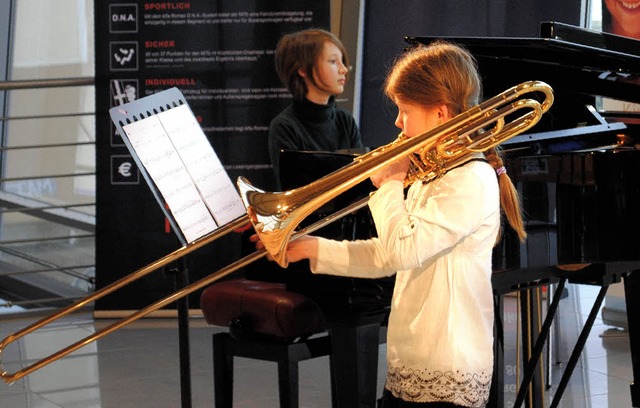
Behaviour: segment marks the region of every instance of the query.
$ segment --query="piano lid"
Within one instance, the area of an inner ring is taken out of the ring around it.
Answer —
[[[531,80],[540,80],[550,84],[556,95],[554,105],[539,124],[532,129],[535,133],[520,135],[504,143],[505,148],[516,148],[521,145],[531,145],[532,141],[544,144],[547,153],[554,153],[548,149],[560,151],[597,148],[600,143],[613,144],[617,141],[610,139],[602,143],[599,136],[607,134],[613,136],[627,129],[629,121],[605,118],[606,114],[595,109],[597,97],[605,97],[633,103],[640,103],[640,41],[633,39],[586,29],[555,22],[542,22],[539,38],[507,37],[404,37],[411,46],[429,43],[439,38],[465,46],[477,59],[483,82],[485,96],[495,95],[516,84]],[[637,120],[639,113],[629,113]],[[577,143],[567,143],[570,138]]]
[[[464,45],[477,59],[484,77],[491,81],[504,74],[511,72],[507,77],[525,77],[529,80],[543,80],[555,88],[559,86],[592,95],[599,95],[634,102],[640,102],[640,41],[633,39],[586,29],[555,22],[542,22],[539,38],[507,37],[432,37],[406,36],[405,41],[412,45],[426,44],[440,38]],[[487,69],[483,70],[483,65],[489,67],[503,67],[493,74]]]

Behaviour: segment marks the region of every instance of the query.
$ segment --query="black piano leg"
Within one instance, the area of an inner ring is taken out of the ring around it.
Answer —
[[[380,337],[380,322],[358,323],[354,325],[353,322],[331,322],[330,327],[332,347],[332,374],[333,388],[336,394],[334,400],[339,408],[375,408],[376,404],[378,360],[378,356]]]
[[[554,295],[543,324],[534,346],[530,357],[525,367],[522,381],[514,404],[514,408],[519,408],[524,401],[528,387],[534,376],[542,354],[544,346],[547,341],[551,326],[555,318],[556,313],[564,288],[566,282],[566,278],[562,278],[559,283]]]
[[[600,290],[589,315],[579,336],[575,346],[566,366],[550,407],[551,408],[557,407],[559,403],[563,393],[567,386],[573,371],[578,361],[597,315],[599,311],[608,289],[608,285],[603,285]]]
[[[629,336],[632,363],[633,377],[633,381],[630,386],[632,407],[640,407],[640,384],[637,383],[640,381],[640,314],[636,311],[640,310],[640,301],[639,297],[640,291],[640,270],[636,270],[627,275],[624,279],[625,294],[627,315]],[[632,312],[634,309],[636,312]]]
[[[521,332],[523,361],[534,361],[534,366],[531,370],[532,375],[530,376],[526,385],[522,385],[527,388],[518,392],[528,396],[525,406],[528,408],[541,408],[544,406],[543,395],[543,380],[542,367],[539,359],[533,355],[534,341],[539,335],[541,328],[539,321],[542,306],[540,297],[538,295],[541,288],[537,287],[521,291],[520,301],[521,305],[522,333]]]
[[[494,297],[494,318],[495,322],[494,327],[494,364],[489,399],[487,406],[497,408],[504,408],[504,330],[503,326],[504,316],[504,304],[502,295],[498,295]]]

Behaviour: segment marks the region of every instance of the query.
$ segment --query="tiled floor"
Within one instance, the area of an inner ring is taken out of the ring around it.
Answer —
[[[86,408],[93,407],[112,408],[181,407],[177,321],[173,319],[143,319],[111,334],[9,385],[0,384],[0,408]],[[627,336],[601,337],[603,333],[611,331],[598,317],[583,353],[559,406],[566,408],[612,408],[631,407],[629,388],[632,377],[628,340]],[[110,323],[107,319],[94,321],[89,312],[72,316],[38,331],[7,347],[3,357],[4,370],[11,373],[88,335]],[[276,364],[237,358],[236,369],[235,407],[278,407]],[[192,407],[213,407],[211,334],[224,329],[207,326],[201,318],[190,318],[191,383]],[[569,296],[562,300],[559,313],[561,339],[559,359],[566,362],[578,332],[587,315],[598,288],[568,285]],[[323,357],[300,363],[300,407],[330,407],[328,357]],[[515,318],[515,298],[505,298],[505,313],[506,374],[513,373],[515,366]],[[33,316],[16,318],[10,314],[0,315],[0,338],[36,320]],[[515,398],[515,381],[507,375],[505,389],[505,407],[511,407]],[[545,392],[546,407],[550,403],[563,368],[555,365],[552,371],[553,386]],[[379,393],[383,386],[385,345],[380,346]]]

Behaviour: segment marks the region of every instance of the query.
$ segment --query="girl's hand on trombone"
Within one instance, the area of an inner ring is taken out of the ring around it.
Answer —
[[[404,182],[405,179],[410,166],[410,159],[406,156],[395,161],[384,167],[377,172],[373,174],[370,178],[373,184],[377,188],[379,188],[385,183],[392,180]]]
[[[288,243],[287,248],[286,255],[289,262],[297,262],[308,258],[313,266],[317,257],[318,249],[318,241],[316,237],[310,236],[302,236]],[[264,248],[264,244],[260,240],[258,234],[254,234],[250,237],[250,241],[256,243],[256,248],[259,250]],[[270,254],[266,256],[270,261],[274,261]]]
[[[296,262],[305,259],[309,259],[313,268],[313,266],[317,258],[318,250],[318,238],[313,236],[302,236],[288,243],[287,250],[287,259],[291,262]]]

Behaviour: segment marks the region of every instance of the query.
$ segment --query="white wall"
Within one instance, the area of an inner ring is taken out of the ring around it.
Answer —
[[[93,0],[17,0],[16,7],[10,77],[11,81],[63,78],[94,77]],[[9,98],[9,117],[8,128],[6,143],[7,147],[26,146],[35,146],[44,144],[95,141],[95,129],[93,116],[64,118],[32,119],[27,120],[21,118],[45,115],[73,114],[94,111],[94,87],[74,87],[11,91]],[[95,181],[94,177],[72,178],[36,178],[43,175],[64,174],[95,171],[94,146],[72,147],[41,148],[8,151],[5,160],[4,177],[37,177],[32,180],[18,181],[5,184],[5,190],[56,204],[93,201],[95,196]]]

